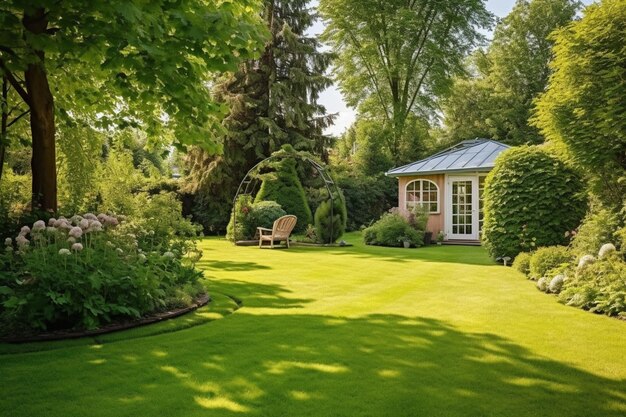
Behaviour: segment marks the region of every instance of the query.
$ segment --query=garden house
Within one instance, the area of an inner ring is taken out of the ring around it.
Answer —
[[[442,230],[445,241],[475,243],[479,241],[483,220],[483,204],[482,200],[486,175],[493,168],[496,157],[510,147],[494,140],[482,139],[475,139],[465,141],[429,157],[388,171],[385,175],[398,178],[399,194],[398,206],[402,210],[409,210],[417,204],[427,207],[430,213],[427,228],[435,237]]]

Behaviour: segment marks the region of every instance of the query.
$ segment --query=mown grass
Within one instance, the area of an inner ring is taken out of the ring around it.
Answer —
[[[235,247],[219,239],[205,239],[202,266],[217,303],[190,316],[146,328],[76,341],[0,347],[0,374],[2,378],[0,416],[19,416],[389,416],[623,416],[626,412],[626,323],[558,304],[554,298],[539,292],[516,271],[492,264],[481,247],[433,247],[411,250],[361,246],[357,233],[347,236],[357,246],[346,248],[293,248],[289,250],[262,250],[252,247]],[[231,315],[235,304],[226,294],[241,300],[244,306]]]

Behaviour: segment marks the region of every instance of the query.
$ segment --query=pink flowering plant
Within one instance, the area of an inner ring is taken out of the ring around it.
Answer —
[[[35,221],[32,225],[22,227],[17,236],[5,239],[0,254],[0,333],[18,334],[46,330],[78,328],[91,329],[113,322],[137,318],[159,311],[189,305],[205,290],[199,280],[202,274],[193,267],[201,255],[195,244],[197,228],[181,217],[177,208],[157,197],[146,208],[146,215],[134,221],[107,213],[75,215],[69,218],[61,217]]]

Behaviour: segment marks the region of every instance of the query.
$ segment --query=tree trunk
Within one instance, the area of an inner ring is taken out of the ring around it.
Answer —
[[[4,165],[7,135],[8,125],[8,81],[6,77],[2,77],[2,98],[0,104],[2,107],[1,111],[0,144],[0,180],[1,182],[3,171]]]
[[[44,51],[35,51],[40,61],[29,64],[25,72],[25,84],[30,100],[30,120],[32,139],[32,158],[31,162],[32,174],[32,209],[51,211],[55,212],[57,208],[57,185],[55,147],[55,125],[53,96],[50,90],[44,65]],[[48,22],[44,9],[38,9],[32,14],[24,14],[23,24],[27,31],[36,34],[40,34],[46,31]]]

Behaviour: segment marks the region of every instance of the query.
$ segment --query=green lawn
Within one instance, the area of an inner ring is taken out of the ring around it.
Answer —
[[[216,303],[191,315],[158,325],[84,340],[15,346],[0,345],[1,416],[230,416],[464,416],[600,416],[626,416],[626,323],[557,304],[555,299],[536,290],[534,285],[514,270],[492,264],[481,247],[429,247],[415,250],[363,247],[357,234],[346,237],[357,246],[344,248],[293,248],[289,250],[260,250],[254,247],[235,247],[222,240],[208,239],[203,242],[204,256],[202,263]],[[244,306],[230,315],[236,305],[226,294],[240,300]]]

